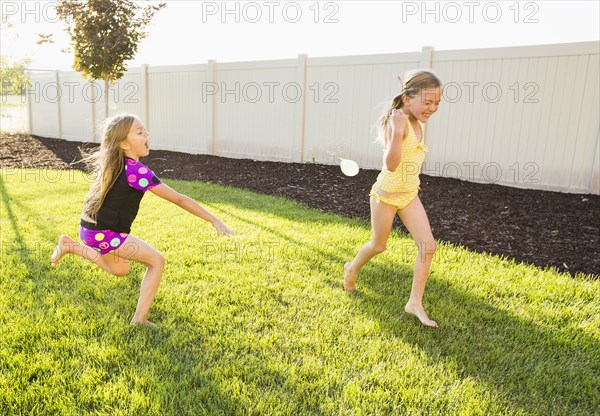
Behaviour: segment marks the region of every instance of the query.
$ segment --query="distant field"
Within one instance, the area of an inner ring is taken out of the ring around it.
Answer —
[[[25,96],[15,95],[1,95],[0,98],[0,102],[1,106],[3,109],[9,107],[21,107],[26,108],[26,105]]]
[[[27,109],[27,105],[24,96],[14,95],[2,95],[0,98],[0,130],[4,132],[24,132],[28,130]]]

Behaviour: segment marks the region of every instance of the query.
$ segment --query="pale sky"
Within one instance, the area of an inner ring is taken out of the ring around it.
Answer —
[[[167,1],[167,8],[158,12],[149,30],[149,36],[141,44],[136,58],[128,64],[134,67],[147,63],[153,66],[206,63],[210,59],[223,62],[296,58],[299,53],[312,57],[409,52],[419,52],[423,46],[433,46],[435,50],[465,49],[564,43],[600,40],[600,6],[598,1],[317,1],[188,1]],[[10,15],[16,26],[11,32],[19,35],[17,40],[2,39],[2,54],[17,58],[28,56],[32,58],[31,68],[71,70],[73,56],[59,51],[68,46],[69,39],[55,15],[52,1],[12,1],[0,0],[2,15]],[[54,34],[55,44],[36,45],[37,33]]]

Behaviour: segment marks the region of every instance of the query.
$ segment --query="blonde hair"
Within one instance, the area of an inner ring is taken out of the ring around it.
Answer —
[[[399,77],[402,87],[400,94],[394,97],[390,105],[386,105],[374,127],[377,136],[376,141],[386,148],[388,140],[387,133],[387,128],[389,119],[393,110],[403,108],[402,96],[406,96],[411,98],[420,94],[422,90],[427,89],[440,88],[442,84],[438,77],[430,70],[424,69],[416,69],[405,72]]]
[[[91,168],[96,178],[85,198],[83,209],[83,216],[96,221],[96,217],[107,194],[124,168],[124,152],[120,145],[127,137],[133,123],[137,117],[129,114],[120,114],[106,120],[103,132],[101,145],[99,150],[88,156],[83,159]]]

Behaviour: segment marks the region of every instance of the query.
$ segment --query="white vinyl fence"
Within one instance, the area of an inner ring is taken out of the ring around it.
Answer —
[[[138,115],[151,131],[151,148],[261,160],[334,164],[342,158],[354,159],[363,168],[381,169],[383,149],[373,142],[372,126],[383,108],[400,89],[396,76],[409,69],[430,66],[444,83],[444,94],[439,110],[427,125],[426,142],[430,149],[424,168],[425,174],[536,189],[600,194],[600,42],[469,50],[435,51],[428,46],[416,53],[317,58],[300,55],[298,59],[231,63],[210,61],[206,64],[134,68],[108,91],[110,114],[125,111]],[[82,141],[99,141],[99,127],[104,118],[104,83],[90,83],[75,72],[53,71],[34,71],[30,73],[33,84],[28,92],[29,130],[34,135]]]

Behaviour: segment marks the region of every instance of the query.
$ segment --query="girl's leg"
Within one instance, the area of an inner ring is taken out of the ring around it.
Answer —
[[[118,276],[123,276],[129,273],[129,260],[137,261],[146,265],[147,269],[141,284],[140,295],[134,316],[130,322],[135,323],[148,323],[147,317],[150,307],[158,289],[165,261],[162,254],[135,236],[129,235],[123,244],[118,250],[102,255],[92,248],[79,244],[69,237],[64,235],[59,238],[59,242],[51,258],[53,268],[64,254],[74,254],[95,263],[105,271]]]
[[[372,233],[372,239],[361,248],[352,263],[346,263],[344,267],[345,271],[344,280],[344,289],[348,291],[355,291],[355,283],[360,269],[372,258],[376,255],[381,253],[385,250],[387,242],[397,210],[395,207],[382,202],[378,202],[374,196],[370,198]]]
[[[131,324],[149,324],[148,316],[151,305],[157,292],[165,264],[165,260],[163,255],[155,249],[140,239],[130,234],[126,239],[123,245],[115,253],[119,258],[140,262],[146,265],[147,269],[141,283],[140,293],[135,313],[131,320]]]
[[[412,289],[410,298],[405,307],[405,311],[418,317],[422,324],[431,327],[438,327],[437,323],[429,318],[423,307],[422,302],[425,288],[428,278],[433,257],[437,247],[433,236],[428,218],[424,208],[418,196],[403,209],[398,211],[399,216],[405,226],[411,235],[418,247],[418,252],[414,267],[414,273]]]
[[[61,258],[66,254],[72,254],[77,255],[96,264],[107,272],[117,276],[124,276],[128,274],[130,268],[127,261],[114,255],[113,253],[109,253],[102,255],[97,251],[85,245],[79,244],[68,236],[62,235],[59,239],[58,243],[51,257],[52,267],[56,267]]]

